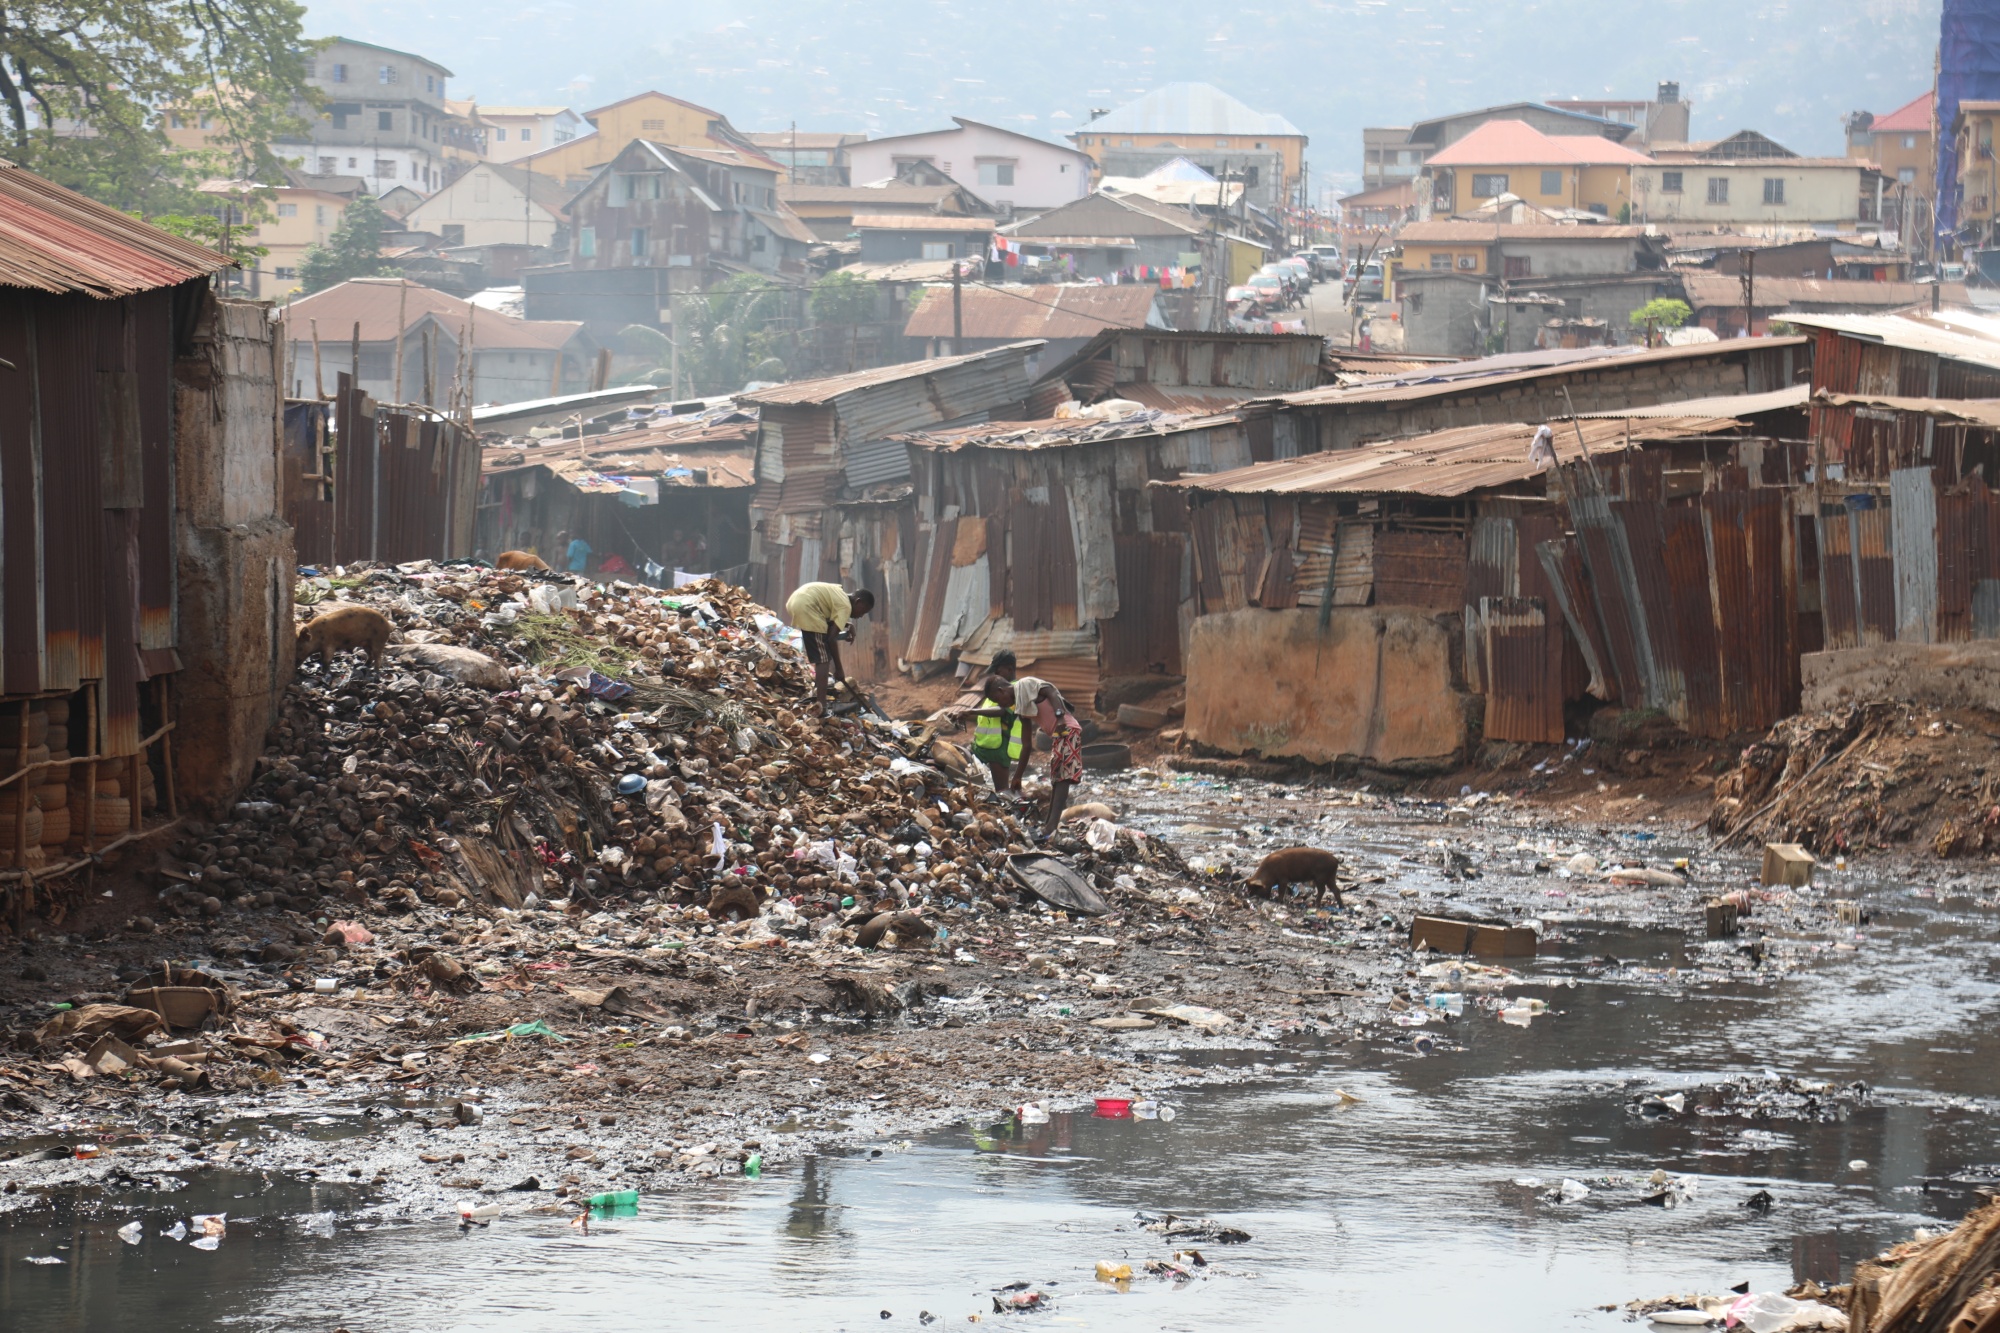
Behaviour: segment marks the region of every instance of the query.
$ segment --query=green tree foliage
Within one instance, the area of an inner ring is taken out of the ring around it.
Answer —
[[[353,278],[388,274],[394,270],[380,255],[383,215],[376,201],[370,196],[360,195],[348,205],[340,223],[329,237],[327,245],[310,247],[301,258],[300,280],[304,293],[316,292]]]
[[[259,224],[270,218],[268,206],[255,194],[244,194],[218,202],[216,213],[172,214],[157,215],[148,220],[155,226],[235,259],[242,267],[242,274],[233,280],[239,284],[244,283],[250,270],[269,254],[268,247],[250,243]],[[222,214],[224,207],[233,209],[226,221]]]
[[[858,325],[869,321],[876,315],[876,286],[848,272],[837,270],[825,275],[814,284],[810,301],[810,310],[814,322],[821,325]]]
[[[109,205],[147,215],[204,211],[192,188],[202,177],[269,178],[276,167],[267,147],[273,137],[296,126],[315,96],[308,82],[313,46],[302,37],[303,6],[290,0],[26,0],[0,7],[0,133],[7,140],[6,155],[22,165]],[[196,152],[179,152],[164,134],[166,108],[210,114],[218,147]]]
[[[1670,298],[1657,298],[1630,312],[1629,323],[1634,328],[1652,327],[1661,331],[1681,328],[1692,315],[1691,307],[1681,300]]]
[[[672,338],[679,341],[679,383],[673,390],[692,397],[735,392],[752,380],[784,380],[791,372],[787,357],[796,353],[790,304],[794,293],[761,273],[736,274],[704,295],[679,296]],[[673,351],[669,336],[644,325],[630,325],[620,333],[629,352],[652,363],[623,378],[628,382],[648,382],[669,386]]]

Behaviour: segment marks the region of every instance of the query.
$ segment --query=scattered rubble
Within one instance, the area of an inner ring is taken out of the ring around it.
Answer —
[[[1946,859],[2000,851],[2000,716],[1977,709],[1949,710],[1891,701],[1873,701],[1785,719],[1741,753],[1736,766],[1717,779],[1710,830],[1736,843],[1797,842],[1824,857],[1906,845]]]

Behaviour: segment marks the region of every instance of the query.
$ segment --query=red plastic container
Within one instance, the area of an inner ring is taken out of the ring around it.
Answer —
[[[1133,1100],[1129,1098],[1096,1098],[1094,1115],[1101,1118],[1130,1118]]]

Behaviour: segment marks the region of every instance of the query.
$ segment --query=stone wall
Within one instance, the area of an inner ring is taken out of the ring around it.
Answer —
[[[1272,611],[1255,608],[1201,617],[1194,622],[1189,644],[1185,733],[1191,741],[1223,752],[1300,759],[1319,764],[1359,761],[1414,770],[1450,768],[1462,759],[1470,738],[1470,704],[1454,658],[1458,617],[1390,607],[1335,609],[1323,631],[1317,609]]]
[[[174,744],[177,791],[184,808],[211,815],[224,810],[249,779],[293,667],[292,591],[296,568],[291,528],[281,519],[277,461],[279,409],[276,330],[262,304],[205,299],[190,352],[176,360],[174,453],[178,542],[178,650],[184,667],[177,681],[178,721]]]

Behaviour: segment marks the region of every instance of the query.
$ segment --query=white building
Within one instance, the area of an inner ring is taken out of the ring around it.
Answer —
[[[502,244],[550,245],[562,223],[560,213],[570,193],[555,179],[520,167],[489,162],[475,165],[451,183],[424,200],[404,216],[406,227],[439,235],[448,247]]]
[[[1084,197],[1091,189],[1091,158],[1079,149],[955,116],[956,128],[895,136],[851,144],[847,150],[852,180],[860,185],[897,176],[900,170],[919,163],[928,164],[984,199],[1012,212],[1038,213]]]
[[[370,193],[378,196],[401,185],[428,194],[446,183],[453,163],[477,159],[477,137],[472,127],[446,105],[446,84],[452,73],[441,65],[417,55],[346,38],[337,38],[315,55],[310,81],[324,96],[318,115],[304,138],[280,139],[271,144],[272,153],[312,175],[362,177]]]
[[[566,107],[534,106],[483,106],[478,108],[478,118],[487,128],[487,160],[506,164],[529,154],[562,144],[592,130],[581,115]]]

